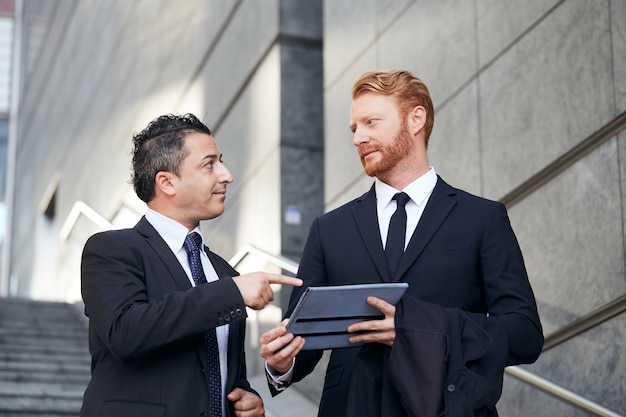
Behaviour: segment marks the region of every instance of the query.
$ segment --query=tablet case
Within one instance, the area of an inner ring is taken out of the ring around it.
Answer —
[[[394,305],[398,302],[408,287],[408,283],[385,283],[314,287],[307,288],[300,298],[294,310],[286,327],[288,332],[304,337],[306,341],[303,350],[340,348],[345,347],[353,347],[363,345],[348,342],[349,337],[354,334],[347,333],[346,328],[354,323],[366,320],[382,319],[384,315],[376,308],[368,304],[366,300],[368,296],[375,296]]]

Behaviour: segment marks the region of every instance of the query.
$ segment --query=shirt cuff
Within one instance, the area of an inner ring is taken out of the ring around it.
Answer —
[[[287,372],[283,374],[279,374],[274,370],[265,361],[265,368],[268,381],[276,390],[281,391],[285,390],[289,385],[291,381],[293,375],[293,371],[295,362],[295,357],[290,368]]]

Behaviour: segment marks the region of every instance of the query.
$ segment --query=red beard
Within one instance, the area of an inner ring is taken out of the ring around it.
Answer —
[[[366,174],[372,177],[379,177],[393,168],[404,158],[409,154],[409,151],[412,146],[412,140],[408,131],[406,124],[403,124],[397,135],[389,145],[382,146],[377,143],[364,144],[357,149],[359,154],[362,165]],[[363,156],[374,150],[380,152],[381,156],[377,161],[367,161]]]

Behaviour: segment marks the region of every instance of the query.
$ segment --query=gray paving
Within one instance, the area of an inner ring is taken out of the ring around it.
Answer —
[[[263,399],[266,413],[266,417],[317,417],[317,405],[306,396],[301,393],[296,387],[291,387],[275,397],[271,397],[264,375],[258,375],[249,378],[250,383],[259,393]]]

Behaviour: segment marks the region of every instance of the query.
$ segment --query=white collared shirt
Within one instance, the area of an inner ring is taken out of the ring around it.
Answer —
[[[433,167],[430,167],[429,171],[411,183],[402,190],[397,190],[377,179],[375,181],[375,189],[377,201],[377,211],[380,234],[384,249],[386,243],[390,219],[396,209],[397,205],[396,201],[392,199],[395,194],[402,191],[409,195],[411,199],[406,205],[407,223],[405,245],[405,250],[414,232],[437,181],[437,175]]]
[[[181,224],[149,208],[148,209],[145,216],[148,221],[156,230],[170,248],[177,258],[180,264],[185,271],[192,286],[196,286],[191,274],[187,253],[183,246],[186,237],[189,232],[187,228]],[[222,388],[222,393],[225,394],[227,371],[227,360],[229,328],[228,324],[216,327],[216,334],[218,342]],[[202,265],[208,283],[218,280],[218,276],[205,251],[203,249],[200,254]],[[202,237],[201,229],[198,225],[192,232],[195,231]],[[225,402],[222,398],[223,411],[225,406]]]

